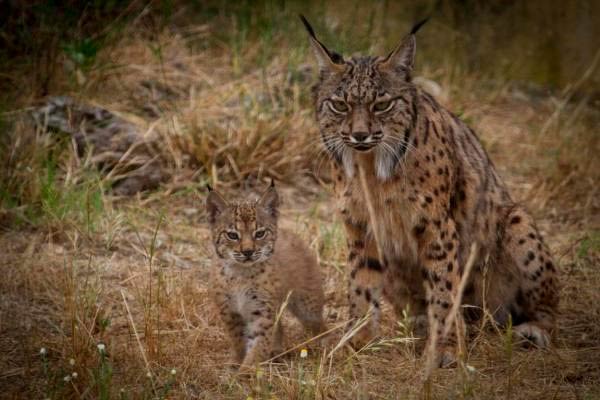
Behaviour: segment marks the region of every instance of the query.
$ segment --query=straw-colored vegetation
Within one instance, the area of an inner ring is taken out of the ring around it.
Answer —
[[[479,4],[470,16],[451,2],[431,2],[403,7],[387,2],[285,4],[277,2],[190,5],[170,2],[88,7],[78,23],[72,23],[70,34],[50,36],[43,29],[28,53],[5,47],[12,58],[1,60],[2,102],[0,149],[0,389],[3,398],[99,399],[174,398],[229,399],[398,399],[408,398],[600,399],[600,172],[599,51],[593,44],[600,21],[596,4],[582,1],[583,11],[559,3],[523,2],[501,10]],[[423,338],[415,335],[408,319],[397,320],[384,305],[383,337],[357,352],[344,345],[326,349],[306,340],[299,326],[290,320],[289,353],[243,380],[226,367],[228,342],[206,295],[210,248],[203,206],[206,182],[228,193],[263,189],[267,177],[275,177],[283,197],[283,224],[297,231],[317,253],[326,279],[326,315],[337,342],[341,341],[346,314],[345,241],[342,226],[332,211],[327,159],[320,146],[312,108],[310,86],[315,76],[306,38],[296,16],[299,11],[308,15],[328,45],[348,53],[356,51],[383,53],[392,48],[417,18],[434,10],[434,17],[418,36],[417,72],[435,83],[440,100],[474,127],[513,194],[534,213],[560,267],[562,284],[559,326],[552,350],[524,350],[487,318],[470,329],[458,368],[426,372]],[[129,197],[113,196],[110,185],[130,172],[124,167],[116,174],[101,168],[92,149],[77,153],[69,136],[29,117],[48,95],[67,95],[86,104],[98,105],[126,119],[153,140],[153,151],[166,176],[159,188]],[[35,29],[26,30],[14,14],[3,37],[19,43],[35,38]],[[558,18],[563,27],[581,26],[575,41],[568,28],[548,39],[542,32]]]

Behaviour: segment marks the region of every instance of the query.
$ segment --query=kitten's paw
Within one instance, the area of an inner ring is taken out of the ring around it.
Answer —
[[[456,367],[457,363],[457,358],[454,350],[448,349],[446,349],[439,353],[438,358],[438,367],[441,368],[452,368]]]
[[[513,328],[513,331],[516,336],[521,339],[524,339],[524,345],[533,345],[539,348],[545,349],[549,347],[550,343],[550,334],[544,329],[532,323],[523,323]]]
[[[376,338],[377,335],[373,329],[367,326],[366,326],[354,334],[350,340],[350,343],[355,350],[359,350],[367,345]]]
[[[237,373],[238,377],[244,379],[250,379],[254,377],[258,377],[264,372],[261,366],[257,364],[247,363],[242,363]]]
[[[318,345],[322,348],[333,348],[338,343],[339,339],[339,338],[334,337],[336,336],[331,333],[328,334],[323,336],[317,341]]]

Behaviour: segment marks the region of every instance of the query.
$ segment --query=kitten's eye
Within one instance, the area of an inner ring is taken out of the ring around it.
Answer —
[[[259,239],[259,240],[264,238],[266,234],[266,230],[262,229],[261,230],[257,230],[254,234],[255,239]]]
[[[233,231],[229,231],[228,233],[227,231],[227,238],[230,240],[235,241],[239,240],[240,237],[238,233]]]
[[[391,100],[389,101],[383,101],[375,103],[372,107],[373,112],[382,113],[388,111],[393,107],[394,103],[395,102]]]
[[[348,105],[343,101],[339,100],[332,100],[328,102],[330,109],[336,113],[341,114],[348,113],[349,109]]]

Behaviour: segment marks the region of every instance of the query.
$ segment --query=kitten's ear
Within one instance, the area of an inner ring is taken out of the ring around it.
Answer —
[[[221,214],[227,209],[228,205],[227,203],[220,194],[213,190],[211,186],[207,184],[207,188],[209,192],[206,201],[206,209],[208,220],[210,224],[215,224],[217,217]]]
[[[415,35],[422,26],[427,22],[429,18],[427,18],[414,25],[410,32],[401,42],[380,64],[380,69],[387,69],[404,71],[408,74],[410,74],[414,66],[414,62],[416,50],[416,40]]]
[[[304,25],[310,37],[311,46],[316,57],[321,71],[340,72],[344,70],[344,60],[342,56],[327,49],[323,43],[318,40],[311,25],[301,13],[300,18]]]
[[[263,194],[259,200],[258,199],[257,205],[261,207],[270,215],[274,217],[278,216],[279,197],[275,187],[274,182],[272,179],[269,187]]]

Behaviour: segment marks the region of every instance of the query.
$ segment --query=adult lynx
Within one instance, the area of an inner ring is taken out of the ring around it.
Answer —
[[[325,47],[317,38],[308,22],[302,17],[320,68],[320,78],[314,90],[316,114],[322,140],[333,160],[335,186],[339,211],[344,219],[349,248],[350,279],[349,290],[351,319],[359,319],[371,308],[373,314],[371,323],[356,336],[359,343],[376,334],[381,296],[390,301],[398,312],[407,307],[415,315],[429,314],[429,342],[434,338],[439,364],[443,366],[454,362],[457,337],[454,325],[446,327],[471,245],[476,243],[479,251],[463,297],[463,303],[488,308],[500,323],[507,323],[511,317],[515,332],[543,347],[548,345],[558,299],[556,270],[549,252],[529,214],[513,201],[476,135],[467,125],[411,81],[416,45],[415,33],[422,23],[417,25],[395,50],[385,57],[356,57],[347,59]]]

